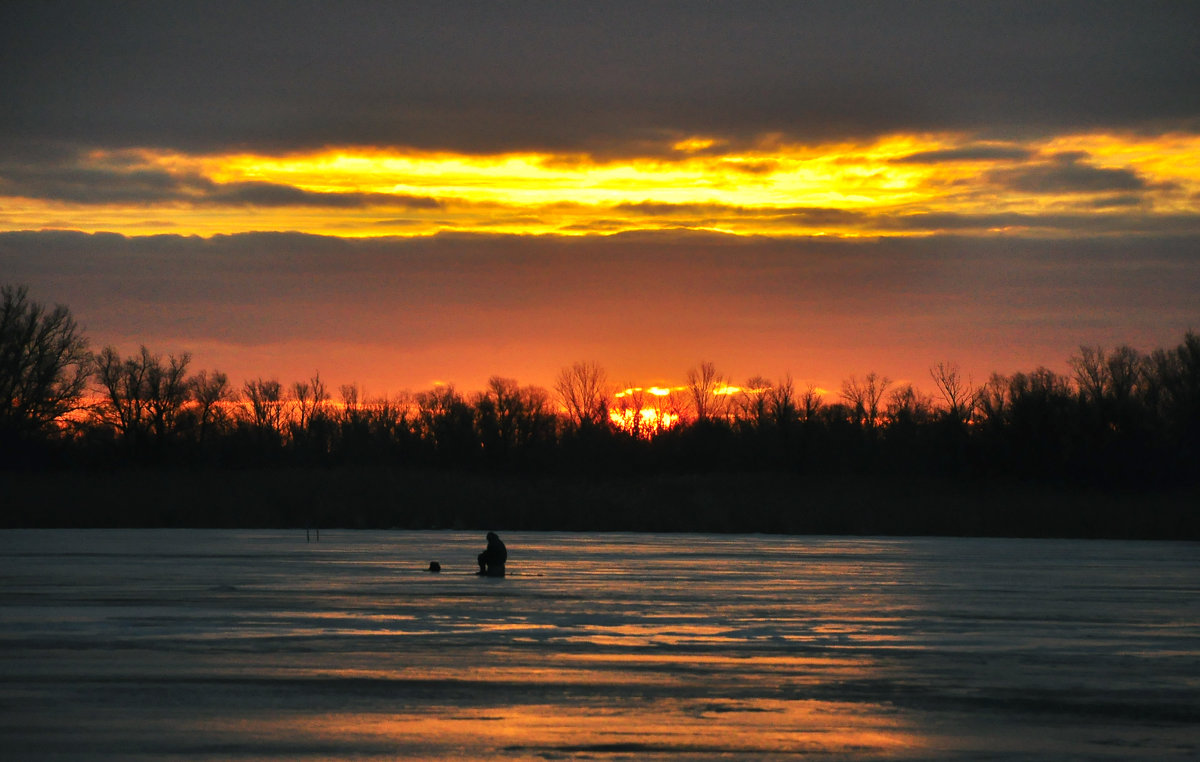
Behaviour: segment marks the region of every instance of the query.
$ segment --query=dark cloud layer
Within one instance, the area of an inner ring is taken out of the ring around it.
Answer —
[[[987,175],[990,181],[1014,190],[1036,193],[1058,194],[1063,193],[1095,193],[1139,191],[1147,188],[1147,183],[1135,172],[1127,169],[1094,167],[1086,162],[1086,155],[1077,153],[1059,154],[1048,162],[1011,169],[996,170]]]
[[[526,148],[611,154],[661,150],[672,138],[711,133],[735,144],[772,133],[799,140],[868,136],[892,131],[959,129],[1004,137],[1076,129],[1196,129],[1200,122],[1199,13],[1187,2],[881,2],[571,3],[63,2],[47,1],[0,4],[0,144],[10,153],[42,140],[112,146],[147,145],[199,150],[293,150],[333,144],[398,145],[486,152]]]
[[[1013,146],[1000,146],[983,144],[950,149],[926,151],[914,153],[896,160],[900,164],[933,164],[945,162],[1011,160],[1024,160],[1030,158],[1033,154],[1029,149]]]
[[[239,379],[261,375],[295,381],[319,369],[331,382],[368,381],[373,390],[421,388],[437,377],[478,389],[492,372],[547,385],[561,366],[578,359],[598,359],[620,380],[680,380],[687,367],[707,357],[738,377],[788,372],[836,386],[841,377],[873,370],[925,384],[927,367],[940,360],[958,361],[980,381],[992,370],[1008,372],[1047,363],[1065,372],[1067,357],[1083,344],[1166,346],[1200,324],[1195,295],[1200,292],[1200,234],[1061,240],[953,237],[859,241],[819,239],[777,240],[676,232],[636,233],[600,238],[441,235],[432,238],[351,240],[286,233],[196,237],[41,232],[0,234],[0,270],[4,280],[27,283],[37,300],[69,304],[96,344],[116,343],[128,352],[143,343],[161,352],[193,351],[200,366],[218,367]]]
[[[373,206],[408,209],[438,209],[443,205],[438,200],[423,196],[354,192],[316,192],[282,184],[257,181],[229,183],[218,183],[197,174],[175,174],[163,170],[132,167],[88,167],[71,157],[65,160],[43,164],[6,162],[0,159],[0,196],[35,199],[82,204],[107,204],[122,203],[142,205],[185,203],[201,206],[215,206],[358,208]]]
[[[1075,212],[1007,212],[985,213],[951,212],[904,212],[842,209],[817,207],[750,208],[712,204],[680,204],[648,202],[616,205],[616,211],[699,229],[716,226],[731,219],[753,219],[765,225],[820,227],[878,232],[915,232],[936,231],[965,234],[1017,229],[1086,236],[1101,234],[1137,235],[1154,234],[1200,234],[1200,213],[1191,212],[1144,214],[1142,208],[1146,200],[1137,194],[1102,195],[1109,192],[1143,188],[1145,184],[1132,172],[1079,166],[1055,167],[1039,165],[1027,170],[998,173],[993,183],[1037,193],[1080,193],[1101,195]],[[628,215],[620,224],[628,225]]]

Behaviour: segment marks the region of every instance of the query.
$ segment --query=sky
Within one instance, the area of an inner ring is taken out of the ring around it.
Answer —
[[[616,385],[681,384],[688,368],[710,360],[734,383],[759,375],[827,388],[872,371],[930,389],[929,367],[954,362],[974,380],[1044,365],[1063,373],[1080,345],[1170,347],[1200,323],[1200,11],[1185,2],[382,2],[16,2],[0,6],[0,282],[28,285],[34,300],[68,305],[96,348],[192,355],[193,368],[224,370],[233,380],[322,378],[379,396],[446,383],[479,390],[493,374],[549,387],[562,366],[597,361]]]

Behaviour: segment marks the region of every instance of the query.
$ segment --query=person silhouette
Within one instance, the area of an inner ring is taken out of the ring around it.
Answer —
[[[488,532],[486,536],[487,540],[487,549],[478,555],[478,561],[480,569],[478,575],[490,577],[504,577],[507,554],[506,546],[494,532]]]

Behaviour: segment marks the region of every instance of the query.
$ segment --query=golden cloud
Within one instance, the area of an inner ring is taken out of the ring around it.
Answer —
[[[352,237],[425,235],[447,232],[581,235],[658,229],[693,229],[741,235],[804,235],[859,236],[1059,230],[1068,235],[1079,232],[1081,219],[1094,219],[1100,231],[1151,230],[1160,219],[1172,230],[1194,226],[1194,200],[1200,192],[1200,136],[1083,134],[1024,143],[975,142],[969,135],[894,135],[874,142],[789,145],[770,140],[750,147],[734,147],[717,137],[693,136],[673,142],[661,156],[604,161],[585,156],[524,153],[485,155],[345,148],[277,156],[250,154],[209,155],[147,150],[93,151],[52,167],[0,165],[0,226],[4,229],[72,228],[84,231],[143,232],[148,229],[203,236],[259,230],[284,230]]]

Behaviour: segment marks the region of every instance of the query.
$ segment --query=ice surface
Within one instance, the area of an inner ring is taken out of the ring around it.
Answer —
[[[304,531],[22,530],[0,532],[0,757],[7,759],[726,759],[730,758],[1147,760],[1200,758],[1200,547],[1187,543],[973,539],[884,539],[692,535],[502,533],[511,555],[505,580],[472,575],[484,533],[323,531],[319,542],[306,543]],[[426,572],[431,560],[442,563],[442,574]]]

